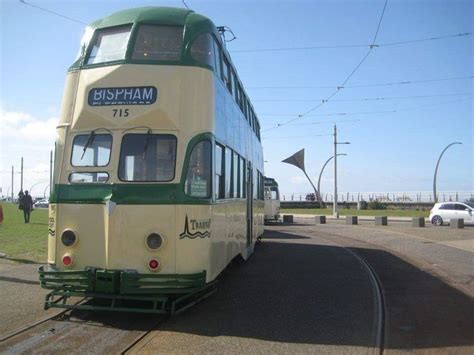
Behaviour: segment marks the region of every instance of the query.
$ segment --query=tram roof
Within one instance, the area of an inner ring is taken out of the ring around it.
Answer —
[[[108,16],[90,23],[89,26],[94,29],[118,26],[133,23],[142,23],[168,25],[182,26],[186,25],[191,26],[196,25],[200,25],[204,28],[199,28],[200,31],[206,28],[215,30],[215,26],[210,19],[191,10],[179,8],[165,7],[142,7],[140,8],[136,8],[128,9],[116,12]]]

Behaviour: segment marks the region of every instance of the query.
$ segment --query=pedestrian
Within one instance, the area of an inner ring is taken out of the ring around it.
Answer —
[[[30,218],[30,214],[33,209],[33,201],[31,195],[30,196],[28,192],[26,189],[24,196],[22,197],[22,201],[20,201],[20,203],[23,209],[24,219],[25,223],[29,223]]]

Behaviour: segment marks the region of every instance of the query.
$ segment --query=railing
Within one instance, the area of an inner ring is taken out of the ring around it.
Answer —
[[[433,193],[428,191],[408,191],[406,192],[350,192],[338,193],[338,202],[343,202],[374,201],[396,203],[424,203],[434,202]],[[461,201],[474,201],[474,191],[440,191],[438,194],[438,202]],[[314,193],[281,193],[281,201],[314,201],[315,199]],[[334,195],[329,193],[323,193],[321,196],[324,202],[334,202]]]

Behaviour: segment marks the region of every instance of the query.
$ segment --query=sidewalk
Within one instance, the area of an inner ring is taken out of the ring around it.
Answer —
[[[412,217],[405,217],[387,216],[389,222],[410,222],[412,221]],[[310,219],[314,219],[317,216],[321,216],[317,214],[293,214],[294,218]],[[359,221],[373,221],[375,220],[375,216],[357,216]],[[338,219],[331,215],[325,215],[327,220],[339,220],[344,221],[346,217],[347,216],[341,216],[340,215]],[[428,218],[425,218],[425,223],[429,223],[430,222]],[[284,213],[286,214],[281,214],[284,215],[290,215],[290,213]]]

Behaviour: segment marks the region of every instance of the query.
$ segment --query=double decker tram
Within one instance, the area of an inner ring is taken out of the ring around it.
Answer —
[[[50,199],[48,250],[48,265],[39,269],[41,286],[52,291],[46,297],[45,308],[55,307],[162,313],[182,311],[213,292],[215,279],[234,257],[240,255],[246,260],[253,252],[256,240],[263,232],[264,207],[263,196],[263,159],[259,123],[218,30],[209,19],[192,11],[174,8],[147,7],[120,11],[87,26],[78,58],[68,71],[57,133],[53,190]],[[71,304],[72,295],[104,300],[100,302]]]

